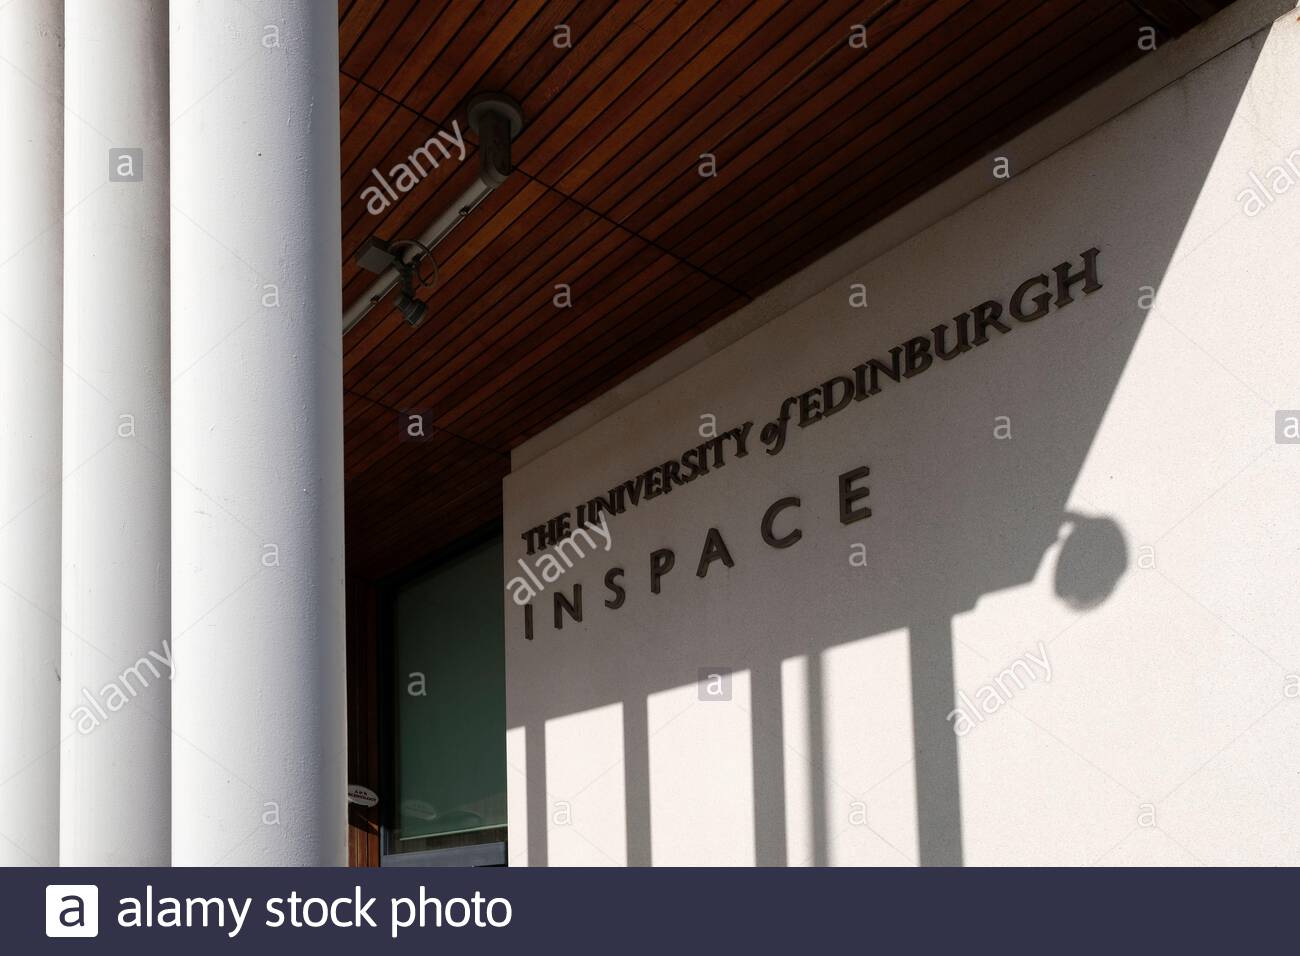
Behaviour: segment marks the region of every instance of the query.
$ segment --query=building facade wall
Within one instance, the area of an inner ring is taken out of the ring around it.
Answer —
[[[1300,276],[1289,264],[1300,241],[1299,25],[1293,12],[1221,52],[1062,149],[996,182],[996,188],[516,469],[505,483],[506,587],[534,594],[530,639],[521,607],[506,603],[511,864],[1300,864],[1300,696],[1298,448],[1285,440],[1286,410],[1300,408],[1293,350]],[[653,493],[614,517],[551,582],[523,535],[559,515],[640,475]],[[987,341],[947,360],[910,355],[912,374],[819,418],[856,384],[854,367],[903,347],[947,323],[951,345],[965,313],[972,344],[982,306]],[[748,423],[743,439],[723,438],[709,473],[655,495],[664,463]],[[1055,266],[1077,274],[1095,248],[1095,282],[1061,284]],[[840,483],[871,492],[842,504]]]

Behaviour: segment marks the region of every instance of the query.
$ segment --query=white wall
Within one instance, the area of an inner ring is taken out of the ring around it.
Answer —
[[[516,864],[1038,864],[1300,864],[1300,519],[1295,502],[1300,446],[1275,442],[1276,411],[1300,408],[1293,344],[1300,301],[1300,183],[1268,172],[1290,158],[1300,170],[1300,26],[1292,12],[1240,43],[1225,32],[1236,7],[1179,43],[1202,44],[1218,30],[1226,50],[1051,156],[1014,172],[1013,178],[654,389],[520,466],[505,484],[506,575],[525,554],[521,532],[698,443],[701,415],[716,415],[720,428],[772,419],[784,400],[985,300],[1007,298],[1019,282],[1097,245],[1102,289],[985,345],[790,436],[775,458],[752,436],[747,458],[614,518],[612,551],[587,557],[535,602],[535,640],[524,640],[519,609],[507,606],[507,656],[511,863]],[[1026,653],[1045,653],[1051,668],[959,738],[946,714]],[[764,508],[784,495],[801,496],[799,544],[776,551],[758,537]],[[836,475],[869,464],[872,518],[842,526],[836,513]],[[584,620],[553,630],[551,593],[583,584]],[[694,575],[707,528],[722,532],[736,563]],[[700,700],[701,669],[733,670],[731,701]],[[659,595],[649,593],[649,553],[665,546],[677,554]],[[602,577],[614,565],[626,568],[627,601],[610,611]],[[1274,190],[1253,216],[1240,197],[1253,174]],[[851,283],[866,286],[868,308],[849,307]],[[849,562],[861,544],[866,567]]]

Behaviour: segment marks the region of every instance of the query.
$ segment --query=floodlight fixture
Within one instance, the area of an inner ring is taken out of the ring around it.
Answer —
[[[467,107],[469,125],[478,138],[479,171],[473,184],[416,239],[388,242],[374,235],[365,242],[355,257],[356,263],[379,277],[343,315],[344,334],[395,288],[399,291],[394,304],[410,324],[417,325],[427,316],[427,305],[416,298],[416,280],[422,286],[432,285],[421,278],[420,263],[426,258],[432,263],[432,250],[512,173],[511,142],[523,130],[524,118],[518,103],[506,95],[497,93],[479,93],[470,98]],[[396,250],[405,245],[419,247],[409,259],[404,259]]]

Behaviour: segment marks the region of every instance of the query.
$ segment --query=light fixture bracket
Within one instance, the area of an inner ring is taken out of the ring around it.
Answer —
[[[397,289],[404,302],[398,308],[412,325],[417,325],[424,317],[424,304],[415,299],[416,285],[427,287],[437,283],[437,269],[432,250],[491,193],[504,183],[513,170],[511,144],[524,127],[524,116],[519,104],[508,95],[484,91],[473,96],[467,102],[467,118],[471,129],[478,137],[479,172],[474,181],[454,203],[443,211],[417,239],[388,242],[373,236],[365,242],[355,255],[356,264],[378,276],[365,293],[344,312],[342,326],[345,334],[387,295]],[[424,258],[434,265],[433,280],[425,280],[421,267]],[[399,250],[404,245],[414,245],[420,250],[405,260]],[[413,314],[407,309],[419,306],[421,311]]]
[[[468,118],[471,129],[477,135],[480,155],[480,179],[493,188],[500,186],[513,170],[511,144],[523,127],[523,113],[518,103],[506,95],[497,93],[479,93],[470,98],[468,105]]]
[[[361,267],[371,272],[382,275],[400,263],[400,259],[393,251],[390,243],[376,236],[371,236],[362,246],[355,255],[355,262]]]
[[[484,119],[495,113],[508,119],[510,140],[516,138],[523,128],[524,122],[523,112],[518,102],[505,94],[490,92],[482,92],[473,95],[468,102],[467,110],[470,127],[478,135],[482,136],[484,128]]]

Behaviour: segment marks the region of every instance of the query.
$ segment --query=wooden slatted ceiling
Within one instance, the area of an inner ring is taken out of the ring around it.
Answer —
[[[371,234],[391,239],[416,237],[471,184],[478,162],[464,111],[469,95],[482,90],[505,91],[521,103],[528,123],[514,145],[516,173],[437,249],[440,278],[424,325],[412,330],[384,302],[344,338],[348,561],[353,572],[372,578],[393,572],[498,518],[509,450],[693,336],[1141,54],[1139,29],[1153,27],[1161,41],[1200,22],[1225,0],[690,0],[568,0],[470,3],[463,0],[340,0],[340,41],[344,302],[358,300],[373,277],[351,263],[355,251]],[[362,191],[431,136],[455,124],[466,134],[468,156],[446,161],[378,216],[367,211]],[[399,412],[426,411],[437,428],[425,441],[403,441]],[[557,282],[572,287],[573,308],[558,309],[551,303]],[[701,177],[697,171],[702,152],[717,156],[717,177]],[[867,51],[848,44],[853,24],[866,24]],[[554,42],[561,24],[569,28],[571,48]]]

